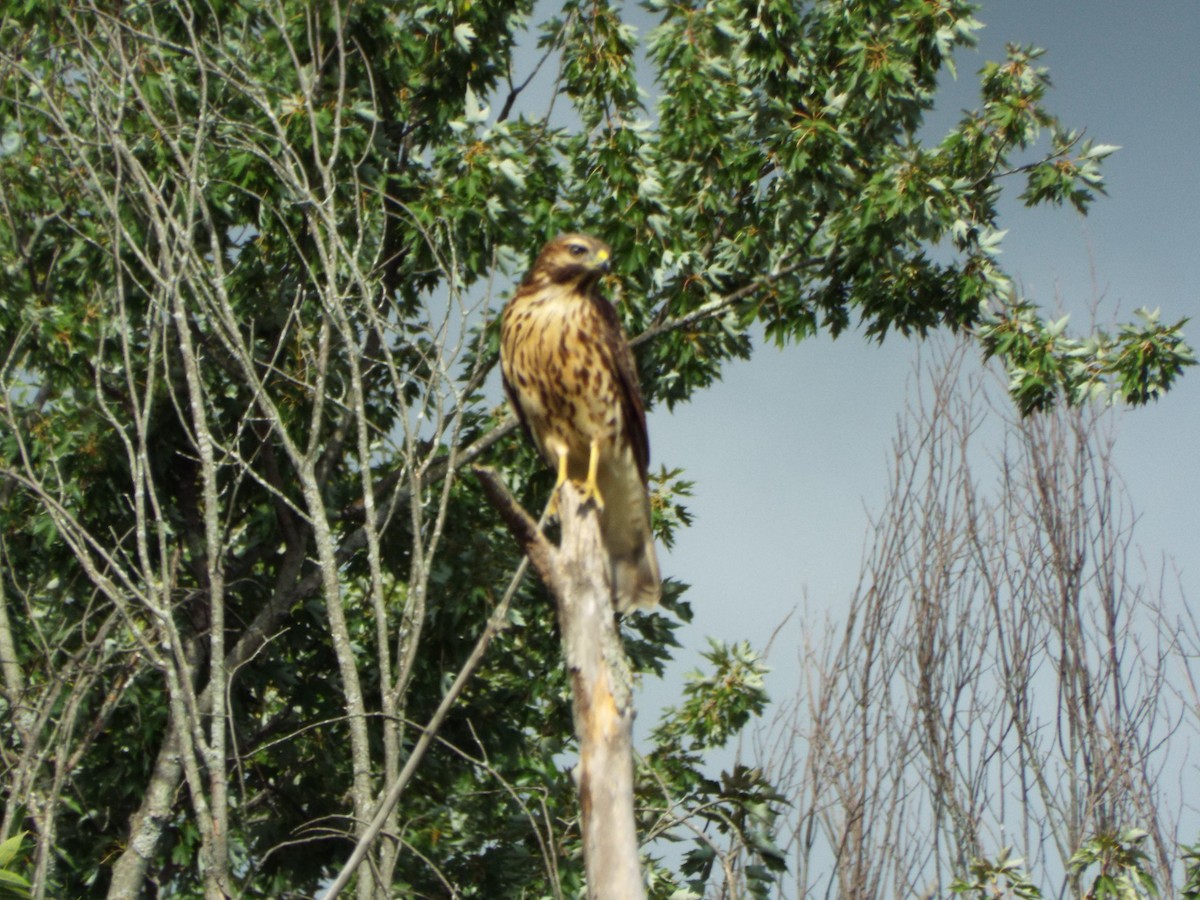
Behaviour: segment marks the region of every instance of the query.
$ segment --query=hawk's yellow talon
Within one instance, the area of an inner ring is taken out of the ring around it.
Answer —
[[[590,502],[594,502],[598,510],[603,511],[604,507],[604,503],[603,498],[598,489],[595,485],[590,485],[584,484],[582,491],[582,496],[583,506]]]

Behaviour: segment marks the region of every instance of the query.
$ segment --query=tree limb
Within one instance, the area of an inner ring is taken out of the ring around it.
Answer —
[[[474,468],[487,495],[555,598],[573,699],[574,723],[581,753],[576,778],[579,795],[589,900],[634,900],[645,896],[640,866],[633,802],[632,724],[634,716],[630,672],[613,613],[609,556],[602,539],[596,505],[583,502],[579,491],[569,480],[557,493],[563,540],[557,550],[544,538],[537,524],[519,505],[492,471],[479,467]]]

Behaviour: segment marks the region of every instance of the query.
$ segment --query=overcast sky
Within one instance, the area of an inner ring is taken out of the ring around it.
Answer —
[[[640,731],[648,731],[657,704],[677,701],[681,671],[696,666],[707,635],[762,645],[789,610],[806,601],[814,617],[838,614],[854,590],[870,511],[879,510],[886,488],[890,446],[918,345],[895,337],[881,347],[851,335],[807,341],[783,351],[762,347],[750,362],[730,365],[723,381],[672,412],[655,409],[649,423],[654,465],[682,466],[698,484],[690,507],[698,519],[663,559],[664,572],[692,585],[688,595],[696,614],[672,677],[645,686]],[[1030,298],[1075,312],[1073,327],[1086,328],[1086,311],[1096,295],[1103,297],[1100,318],[1128,320],[1137,306],[1160,307],[1166,322],[1197,314],[1200,279],[1200,182],[1195,156],[1200,143],[1200,69],[1194,60],[1200,33],[1200,3],[1190,0],[1079,3],[1007,0],[984,3],[978,17],[986,24],[978,50],[959,53],[957,82],[947,84],[929,131],[939,137],[977,97],[976,74],[986,61],[1002,59],[1006,42],[1043,46],[1054,87],[1047,104],[1068,126],[1086,128],[1089,138],[1123,148],[1105,163],[1109,196],[1098,200],[1086,219],[1069,209],[1005,207],[1003,263]],[[1194,368],[1162,402],[1121,416],[1116,457],[1139,520],[1134,538],[1151,561],[1166,555],[1180,567],[1188,597],[1200,591],[1200,373]],[[784,675],[794,652],[777,647],[771,661],[785,670],[773,680],[773,690],[795,681]],[[1200,345],[1200,316],[1187,332],[1193,347]]]

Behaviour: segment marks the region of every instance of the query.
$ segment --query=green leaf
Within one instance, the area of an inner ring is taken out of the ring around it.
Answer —
[[[32,897],[31,886],[27,880],[8,871],[0,870],[0,898],[14,898],[14,900],[25,900]]]
[[[20,851],[24,838],[27,833],[23,831],[14,835],[0,844],[0,869],[7,869]]]

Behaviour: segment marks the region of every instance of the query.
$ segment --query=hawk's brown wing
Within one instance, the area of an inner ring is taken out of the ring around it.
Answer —
[[[635,360],[614,306],[594,290],[589,299],[603,322],[603,340],[612,364],[613,376],[619,390],[625,434],[633,451],[643,483],[647,482],[650,454],[644,405]]]
[[[532,430],[523,410],[516,390],[501,370],[502,385],[511,409],[513,410],[529,443],[540,450],[540,446],[534,437]]]

